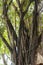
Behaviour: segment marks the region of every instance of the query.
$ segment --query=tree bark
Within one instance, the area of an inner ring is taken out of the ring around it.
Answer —
[[[4,2],[3,7],[3,13],[4,17],[6,20],[8,31],[8,33],[10,40],[12,50],[11,57],[12,61],[16,64],[14,65],[27,65],[32,64],[30,65],[35,65],[35,57],[37,53],[38,52],[36,52],[39,45],[38,43],[42,42],[41,41],[41,39],[40,41],[42,33],[39,37],[38,34],[38,15],[39,17],[38,10],[38,1],[36,0],[34,1],[34,0],[30,0],[30,2],[27,7],[25,11],[23,13],[22,9],[21,5],[22,6],[19,0],[16,0],[18,4],[20,10],[19,14],[20,18],[20,24],[19,33],[19,37],[17,37],[16,33],[12,25],[7,13],[8,13],[7,7],[6,9],[7,4],[8,3]],[[31,35],[28,35],[28,31],[30,31],[25,27],[24,18],[24,17],[27,12],[30,5],[33,1],[36,3],[35,4],[33,15],[32,27],[31,31],[32,29]],[[11,38],[10,36],[11,34]],[[16,48],[17,46],[17,50]],[[15,44],[14,45],[14,43],[15,43]]]

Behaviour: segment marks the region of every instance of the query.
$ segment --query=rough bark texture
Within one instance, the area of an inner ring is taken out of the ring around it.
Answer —
[[[11,51],[11,57],[12,61],[16,64],[14,65],[27,65],[32,64],[30,65],[35,65],[35,57],[37,52],[36,52],[39,45],[40,45],[42,33],[41,33],[39,37],[38,32],[38,15],[39,17],[38,10],[38,0],[34,0],[36,1],[32,0],[30,0],[28,5],[25,11],[23,13],[22,9],[21,5],[22,7],[22,5],[19,0],[16,0],[18,4],[19,9],[20,9],[19,13],[20,19],[20,24],[19,33],[19,37],[17,37],[16,33],[12,25],[7,13],[8,13],[8,8],[10,7],[6,7],[7,5],[7,1],[5,0],[3,2],[3,14],[6,21],[6,25],[8,33],[8,34],[10,40],[10,42],[11,44],[9,49],[9,44],[7,42],[5,39],[4,42],[6,44],[7,43],[8,45],[5,46],[8,46],[9,50],[11,49],[12,53]],[[28,30],[25,26],[24,19],[24,17],[27,12],[30,5],[33,1],[35,2],[35,4],[33,14],[32,28],[31,31],[32,31],[31,35],[28,35],[29,28]],[[11,1],[10,1],[9,5],[13,2]],[[16,10],[18,11],[17,8]],[[18,49],[18,51],[16,50]],[[24,0],[24,2],[25,2],[25,1]],[[14,6],[14,5],[13,4],[13,6]],[[15,8],[16,8],[16,7],[15,6]],[[15,44],[14,45],[14,43],[15,43]],[[16,48],[17,46],[17,49]],[[6,41],[6,43],[5,42]]]

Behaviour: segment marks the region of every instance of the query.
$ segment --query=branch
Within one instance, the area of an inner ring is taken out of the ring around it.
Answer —
[[[20,4],[23,6],[25,2],[25,0],[22,0],[24,1]]]
[[[37,40],[37,44],[35,45],[33,49],[37,49],[39,46],[41,42],[42,37],[42,33],[41,33],[38,38]]]
[[[6,40],[2,35],[1,33],[0,36],[2,40],[10,51],[12,54],[13,50],[10,46]]]
[[[16,0],[20,10],[20,12],[22,12],[22,8],[19,0]]]
[[[40,12],[43,8],[43,3],[42,6],[39,10],[38,12]]]
[[[7,13],[8,13],[5,3],[3,1],[3,14],[6,21],[8,27],[11,34],[12,35],[13,33],[13,38],[16,42],[17,40],[17,36],[15,31],[9,18]]]
[[[5,13],[5,16],[8,11],[9,7],[11,4],[13,0],[10,0],[9,4],[7,4],[7,0],[3,0],[3,8],[3,13]],[[5,11],[6,9],[6,12],[4,12]]]
[[[11,0],[7,6],[7,11],[9,8],[9,7],[11,4],[13,0]]]
[[[24,16],[26,14],[30,5],[34,0],[30,0],[30,1],[25,11],[24,12]]]
[[[12,5],[16,11],[19,16],[20,16],[20,14],[17,8],[14,4],[13,2]]]
[[[38,26],[38,18],[39,14],[38,16],[39,13],[37,13],[38,9],[38,4],[37,0],[35,0],[35,5],[33,13],[33,28],[32,32],[33,42],[33,46],[31,50],[37,50],[37,49],[39,46],[41,42],[42,34],[42,32],[39,36],[38,33],[38,28],[37,30]],[[34,40],[35,37],[35,42]]]
[[[42,32],[38,38],[38,44],[42,43],[41,42],[42,36]]]
[[[19,7],[19,9],[21,5],[19,0],[16,0]]]
[[[9,30],[12,36],[13,33],[13,39],[17,41],[17,35],[12,25],[12,23],[11,23],[9,18],[7,17],[6,16],[6,21],[9,28]]]
[[[13,0],[12,0],[9,2],[9,6],[10,6]]]
[[[36,51],[41,42],[42,37],[42,33],[41,33],[38,38],[37,41],[37,42],[34,47],[31,47],[33,48],[29,51],[32,51],[36,49]]]

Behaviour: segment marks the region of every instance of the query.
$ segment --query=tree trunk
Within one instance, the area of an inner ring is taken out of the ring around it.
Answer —
[[[27,7],[26,9],[27,10],[23,12],[22,9],[22,7],[20,6],[22,6],[19,0],[17,0],[17,1],[20,11],[19,16],[20,14],[20,24],[19,33],[19,37],[17,37],[17,36],[14,29],[13,28],[13,27],[10,20],[8,16],[8,11],[6,5],[7,7],[7,3],[6,0],[4,2],[3,9],[4,14],[3,12],[4,16],[4,17],[6,20],[7,25],[8,29],[8,32],[10,40],[11,46],[10,48],[12,49],[11,56],[11,58],[15,65],[27,65],[32,64],[30,65],[35,65],[35,57],[37,52],[36,51],[38,47],[39,46],[38,41],[40,42],[40,40],[38,40],[38,16],[39,16],[38,13],[38,0],[33,1],[35,0],[31,1],[33,0],[30,0],[30,2]],[[33,2],[35,2],[35,5],[33,15],[32,27],[31,32],[32,30],[31,35],[28,36],[28,29],[25,27],[24,18],[26,12],[27,14],[28,8],[30,6],[31,2],[35,1]],[[39,39],[41,39],[41,35],[40,38]],[[17,46],[17,50],[16,48]],[[16,10],[17,10],[17,9],[16,8]],[[5,40],[4,39],[4,41],[5,41]],[[17,42],[14,42],[15,41]],[[6,43],[9,44],[7,46],[10,44]]]
[[[29,49],[35,48],[31,51],[33,52],[29,52],[31,53],[31,65],[35,65],[36,63],[35,64],[36,58],[37,57],[35,57],[37,53],[37,48],[39,47],[34,48],[37,44],[38,46],[38,40],[37,42],[38,36],[38,21],[39,23],[38,18],[39,14],[38,13],[38,2],[39,1],[35,0],[35,5],[33,14],[33,18],[32,27],[33,27],[32,32],[32,36],[31,40],[32,38],[30,45],[31,48]]]

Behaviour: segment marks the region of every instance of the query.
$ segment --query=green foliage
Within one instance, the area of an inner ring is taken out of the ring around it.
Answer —
[[[11,3],[11,7],[10,5],[8,12],[9,19],[10,19],[13,26],[16,31],[16,32],[18,36],[19,27],[20,23],[19,25],[20,21],[20,19],[17,13],[13,7]],[[3,8],[2,9],[3,5],[2,3],[4,3],[2,1],[4,0],[0,0],[0,33],[2,33],[4,37],[7,41],[7,43],[8,41],[10,45],[10,42],[8,38],[8,35],[5,23],[7,22],[4,20],[3,19],[3,15],[2,17],[3,12],[2,14]],[[34,3],[33,1],[29,7],[28,11],[25,16],[24,19],[25,22],[26,20],[26,26],[28,29],[29,25],[29,22],[31,24],[33,13],[32,15],[34,8]],[[10,54],[9,50],[7,48],[4,44],[1,38],[0,39],[0,52],[1,54],[5,52],[5,53]],[[30,1],[29,0],[25,0],[26,1],[23,0],[20,0],[21,4],[24,2],[22,1],[26,2],[24,3],[22,7],[23,11],[25,11],[27,6]],[[40,18],[41,25],[42,30],[43,28],[43,15],[41,13],[41,20]],[[17,0],[13,0],[13,2],[15,5],[15,7],[16,5],[19,11],[18,5],[16,1]],[[7,4],[9,4],[10,0],[8,0]],[[27,21],[28,19],[28,23]],[[16,28],[15,26],[16,24]],[[39,29],[40,29],[40,28],[39,27]]]
[[[0,41],[0,54],[5,53],[9,54],[9,50],[7,48],[4,44],[1,38]]]

